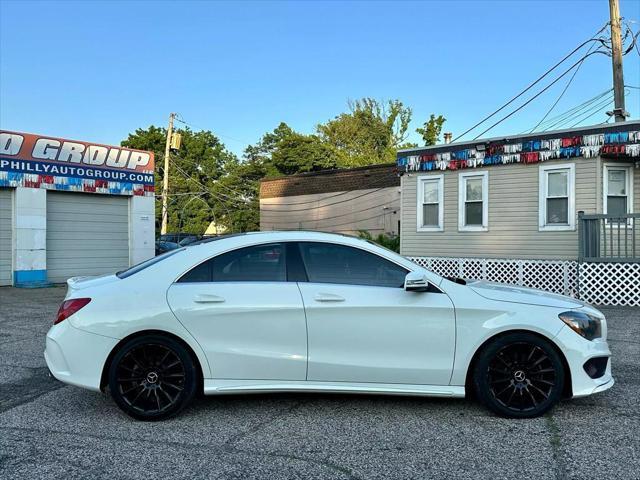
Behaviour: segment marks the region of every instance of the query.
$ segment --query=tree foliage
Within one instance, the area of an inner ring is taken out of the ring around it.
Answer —
[[[412,115],[411,108],[405,107],[401,101],[395,100],[384,102],[369,98],[349,102],[349,112],[341,114],[324,124],[319,124],[316,129],[321,140],[334,148],[340,154],[339,161],[340,166],[351,167],[394,162],[397,148],[410,145],[405,144]]]
[[[323,124],[317,125],[315,134],[297,133],[283,121],[272,131],[265,133],[257,143],[247,146],[241,159],[226,149],[223,143],[210,131],[195,132],[187,128],[176,130],[182,134],[182,147],[170,154],[168,230],[202,234],[213,221],[217,226],[230,232],[259,230],[259,187],[261,179],[314,171],[394,162],[397,149],[417,146],[407,141],[413,111],[398,100],[383,102],[368,97],[348,103],[348,111]],[[166,130],[160,127],[151,126],[145,129],[138,129],[122,142],[123,147],[154,151],[156,160],[156,224],[160,224],[162,184]],[[427,136],[437,141],[445,118],[432,116],[419,132],[427,142]]]
[[[429,119],[424,124],[422,128],[417,128],[416,132],[422,136],[424,142],[424,146],[429,146],[436,145],[440,140],[440,135],[444,124],[446,120],[442,115],[436,117],[435,114],[431,114]]]
[[[229,228],[232,226],[234,218],[240,214],[238,210],[252,209],[246,202],[224,188],[224,184],[221,180],[227,176],[237,162],[236,156],[227,150],[217,137],[208,131],[194,132],[188,128],[176,131],[182,134],[182,145],[180,150],[171,152],[169,170],[169,201],[168,230],[173,231],[183,231],[197,233],[203,233],[212,221]],[[156,224],[161,220],[161,204],[159,197],[162,191],[162,181],[164,169],[164,154],[166,130],[160,127],[151,126],[146,129],[138,129],[120,144],[125,147],[150,150],[155,153],[156,164],[155,181],[157,201],[156,206]]]

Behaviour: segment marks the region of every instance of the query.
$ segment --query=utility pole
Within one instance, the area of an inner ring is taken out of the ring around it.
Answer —
[[[624,86],[622,56],[621,21],[619,6],[619,0],[609,0],[611,32],[612,57],[613,77],[614,101],[614,107],[613,114],[615,118],[615,122],[624,122],[626,117],[629,115],[625,108]]]
[[[173,132],[173,126],[175,115],[175,113],[171,113],[169,119],[166,141],[164,159],[163,185],[162,196],[162,213],[161,234],[167,234],[168,212],[168,199],[169,177],[169,161],[171,145],[171,141]]]

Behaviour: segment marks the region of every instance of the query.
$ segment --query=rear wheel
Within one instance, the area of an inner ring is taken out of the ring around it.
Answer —
[[[109,388],[114,401],[124,412],[136,419],[150,421],[164,419],[176,414],[188,405],[195,393],[197,384],[197,372],[191,357],[185,348],[178,342],[170,338],[159,335],[150,335],[136,338],[124,344],[115,355],[109,369]]]
[[[526,333],[512,333],[498,338],[483,349],[476,363],[474,374],[474,385],[479,399],[491,410],[502,416],[520,418],[528,418],[542,415],[556,404],[561,397],[565,377],[563,364],[559,355],[553,346],[547,341],[535,335]]]

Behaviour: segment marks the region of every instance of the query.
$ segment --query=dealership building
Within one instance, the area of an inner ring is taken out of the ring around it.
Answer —
[[[70,277],[111,273],[154,256],[154,153],[131,149],[2,130],[0,134],[0,285],[37,286],[64,282]]]

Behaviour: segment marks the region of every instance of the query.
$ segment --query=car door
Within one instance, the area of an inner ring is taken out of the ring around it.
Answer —
[[[300,292],[295,282],[287,282],[286,244],[264,244],[242,248],[221,254],[200,264],[187,273],[168,289],[168,303],[179,320],[201,345],[207,356],[215,379],[302,380],[306,379],[307,343],[305,316]]]
[[[308,381],[448,385],[453,367],[455,340],[455,318],[453,305],[448,296],[434,288],[432,292],[406,292],[402,286],[408,269],[368,251],[350,246],[318,242],[300,242],[299,247],[309,282],[298,282],[304,300],[308,331]]]

